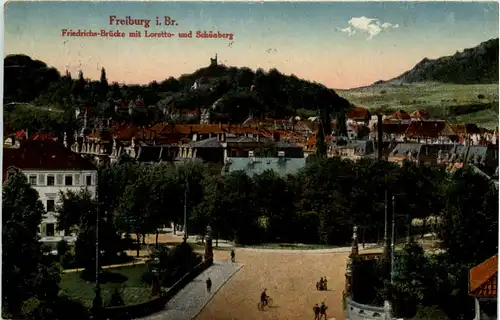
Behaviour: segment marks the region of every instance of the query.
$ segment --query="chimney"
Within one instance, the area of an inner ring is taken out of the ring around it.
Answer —
[[[225,142],[226,135],[227,134],[223,133],[221,135],[221,142]]]
[[[382,116],[381,114],[377,114],[377,133],[378,133],[377,137],[378,143],[377,141],[378,160],[382,160],[383,150],[383,139],[382,120]]]
[[[274,142],[278,142],[280,139],[280,134],[276,132],[274,132],[273,135],[273,140]]]
[[[222,122],[219,122],[219,129],[222,129]]]
[[[26,129],[25,132],[25,136],[26,140],[29,140],[29,136],[28,129]]]

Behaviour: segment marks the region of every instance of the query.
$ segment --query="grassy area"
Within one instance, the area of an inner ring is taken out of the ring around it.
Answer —
[[[106,305],[110,298],[114,288],[119,288],[125,304],[135,304],[144,302],[150,300],[151,286],[141,283],[141,276],[148,266],[141,264],[138,265],[111,269],[107,270],[117,277],[123,278],[124,281],[117,281],[113,283],[109,282],[101,285],[103,302]],[[95,294],[95,283],[86,281],[80,277],[81,272],[63,273],[60,285],[61,289],[69,296],[74,299],[82,302],[85,306],[90,307]]]
[[[404,110],[410,113],[416,110],[421,109],[427,110],[433,118],[442,118],[454,123],[474,123],[489,128],[495,128],[498,124],[498,105],[499,97],[498,92],[499,88],[498,84],[469,85],[465,85],[434,83],[417,83],[405,85],[386,85],[386,84],[348,90],[335,90],[338,94],[356,105],[360,105],[369,109],[390,110],[396,111],[400,110]],[[467,106],[483,109],[469,113],[458,115],[450,113],[450,108],[459,106]]]

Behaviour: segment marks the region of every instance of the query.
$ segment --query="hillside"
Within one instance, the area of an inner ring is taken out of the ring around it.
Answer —
[[[416,110],[426,110],[432,118],[439,118],[447,120],[453,123],[474,123],[487,128],[493,129],[498,126],[499,118],[498,104],[499,100],[498,92],[499,84],[487,84],[467,85],[430,82],[431,83],[391,84],[379,84],[368,87],[345,90],[336,90],[338,94],[356,105],[365,107],[374,112],[380,112],[389,116],[400,109],[410,113]]]
[[[123,85],[103,83],[96,81],[87,80],[81,71],[76,80],[68,73],[61,73],[56,69],[47,67],[47,63],[22,55],[10,55],[5,58],[5,91],[4,104],[11,101],[28,102],[46,107],[55,106],[66,111],[78,105],[100,106],[96,111],[105,114],[107,109],[114,110],[113,101],[120,99],[128,100],[140,97],[147,106],[158,106],[176,109],[189,109],[210,108],[213,113],[221,115],[233,122],[243,122],[249,115],[279,118],[288,118],[295,115],[306,116],[315,115],[320,108],[335,113],[350,107],[349,101],[337,95],[335,91],[320,84],[300,79],[294,75],[285,75],[274,69],[267,71],[260,69],[254,71],[248,68],[239,68],[220,65],[216,61],[189,74],[185,74],[177,78],[170,77],[161,82],[154,81],[147,85]],[[106,78],[104,67],[102,77]]]
[[[499,75],[498,71],[499,67],[498,59],[499,55],[499,39],[495,38],[481,43],[477,46],[472,48],[468,48],[451,56],[447,56],[432,60],[432,59],[425,58],[415,65],[415,67],[395,78],[385,81],[377,81],[374,85],[385,84],[394,84],[422,82],[434,82],[460,84],[487,84],[498,83]]]

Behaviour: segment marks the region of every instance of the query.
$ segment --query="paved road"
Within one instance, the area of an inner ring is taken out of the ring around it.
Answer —
[[[203,272],[191,282],[174,297],[170,300],[165,309],[158,313],[140,319],[143,320],[190,320],[197,316],[205,306],[216,293],[242,266],[241,264],[233,263],[225,261],[215,261],[213,265]],[[205,280],[209,277],[212,279],[212,288],[211,293],[207,293]]]

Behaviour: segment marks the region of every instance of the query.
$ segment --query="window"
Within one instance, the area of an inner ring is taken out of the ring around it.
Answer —
[[[48,177],[47,175],[47,185],[50,186],[54,186],[55,182],[55,177],[53,175],[49,175]]]
[[[57,185],[62,185],[63,183],[63,175],[61,174],[57,174]]]
[[[46,236],[54,236],[55,232],[55,225],[52,223],[47,223],[46,226]]]
[[[39,174],[38,177],[38,184],[42,185],[45,184],[45,175],[43,174]]]
[[[54,212],[55,210],[55,200],[47,200],[46,205],[47,212]]]
[[[75,174],[75,185],[80,185],[81,175],[79,174]]]
[[[29,178],[29,183],[32,185],[36,185],[37,183],[37,176],[35,175],[30,175]]]
[[[73,184],[73,176],[71,175],[66,175],[65,178],[65,186],[72,186]]]
[[[89,175],[87,175],[86,178],[86,185],[89,186],[90,186],[92,181],[92,177]]]

